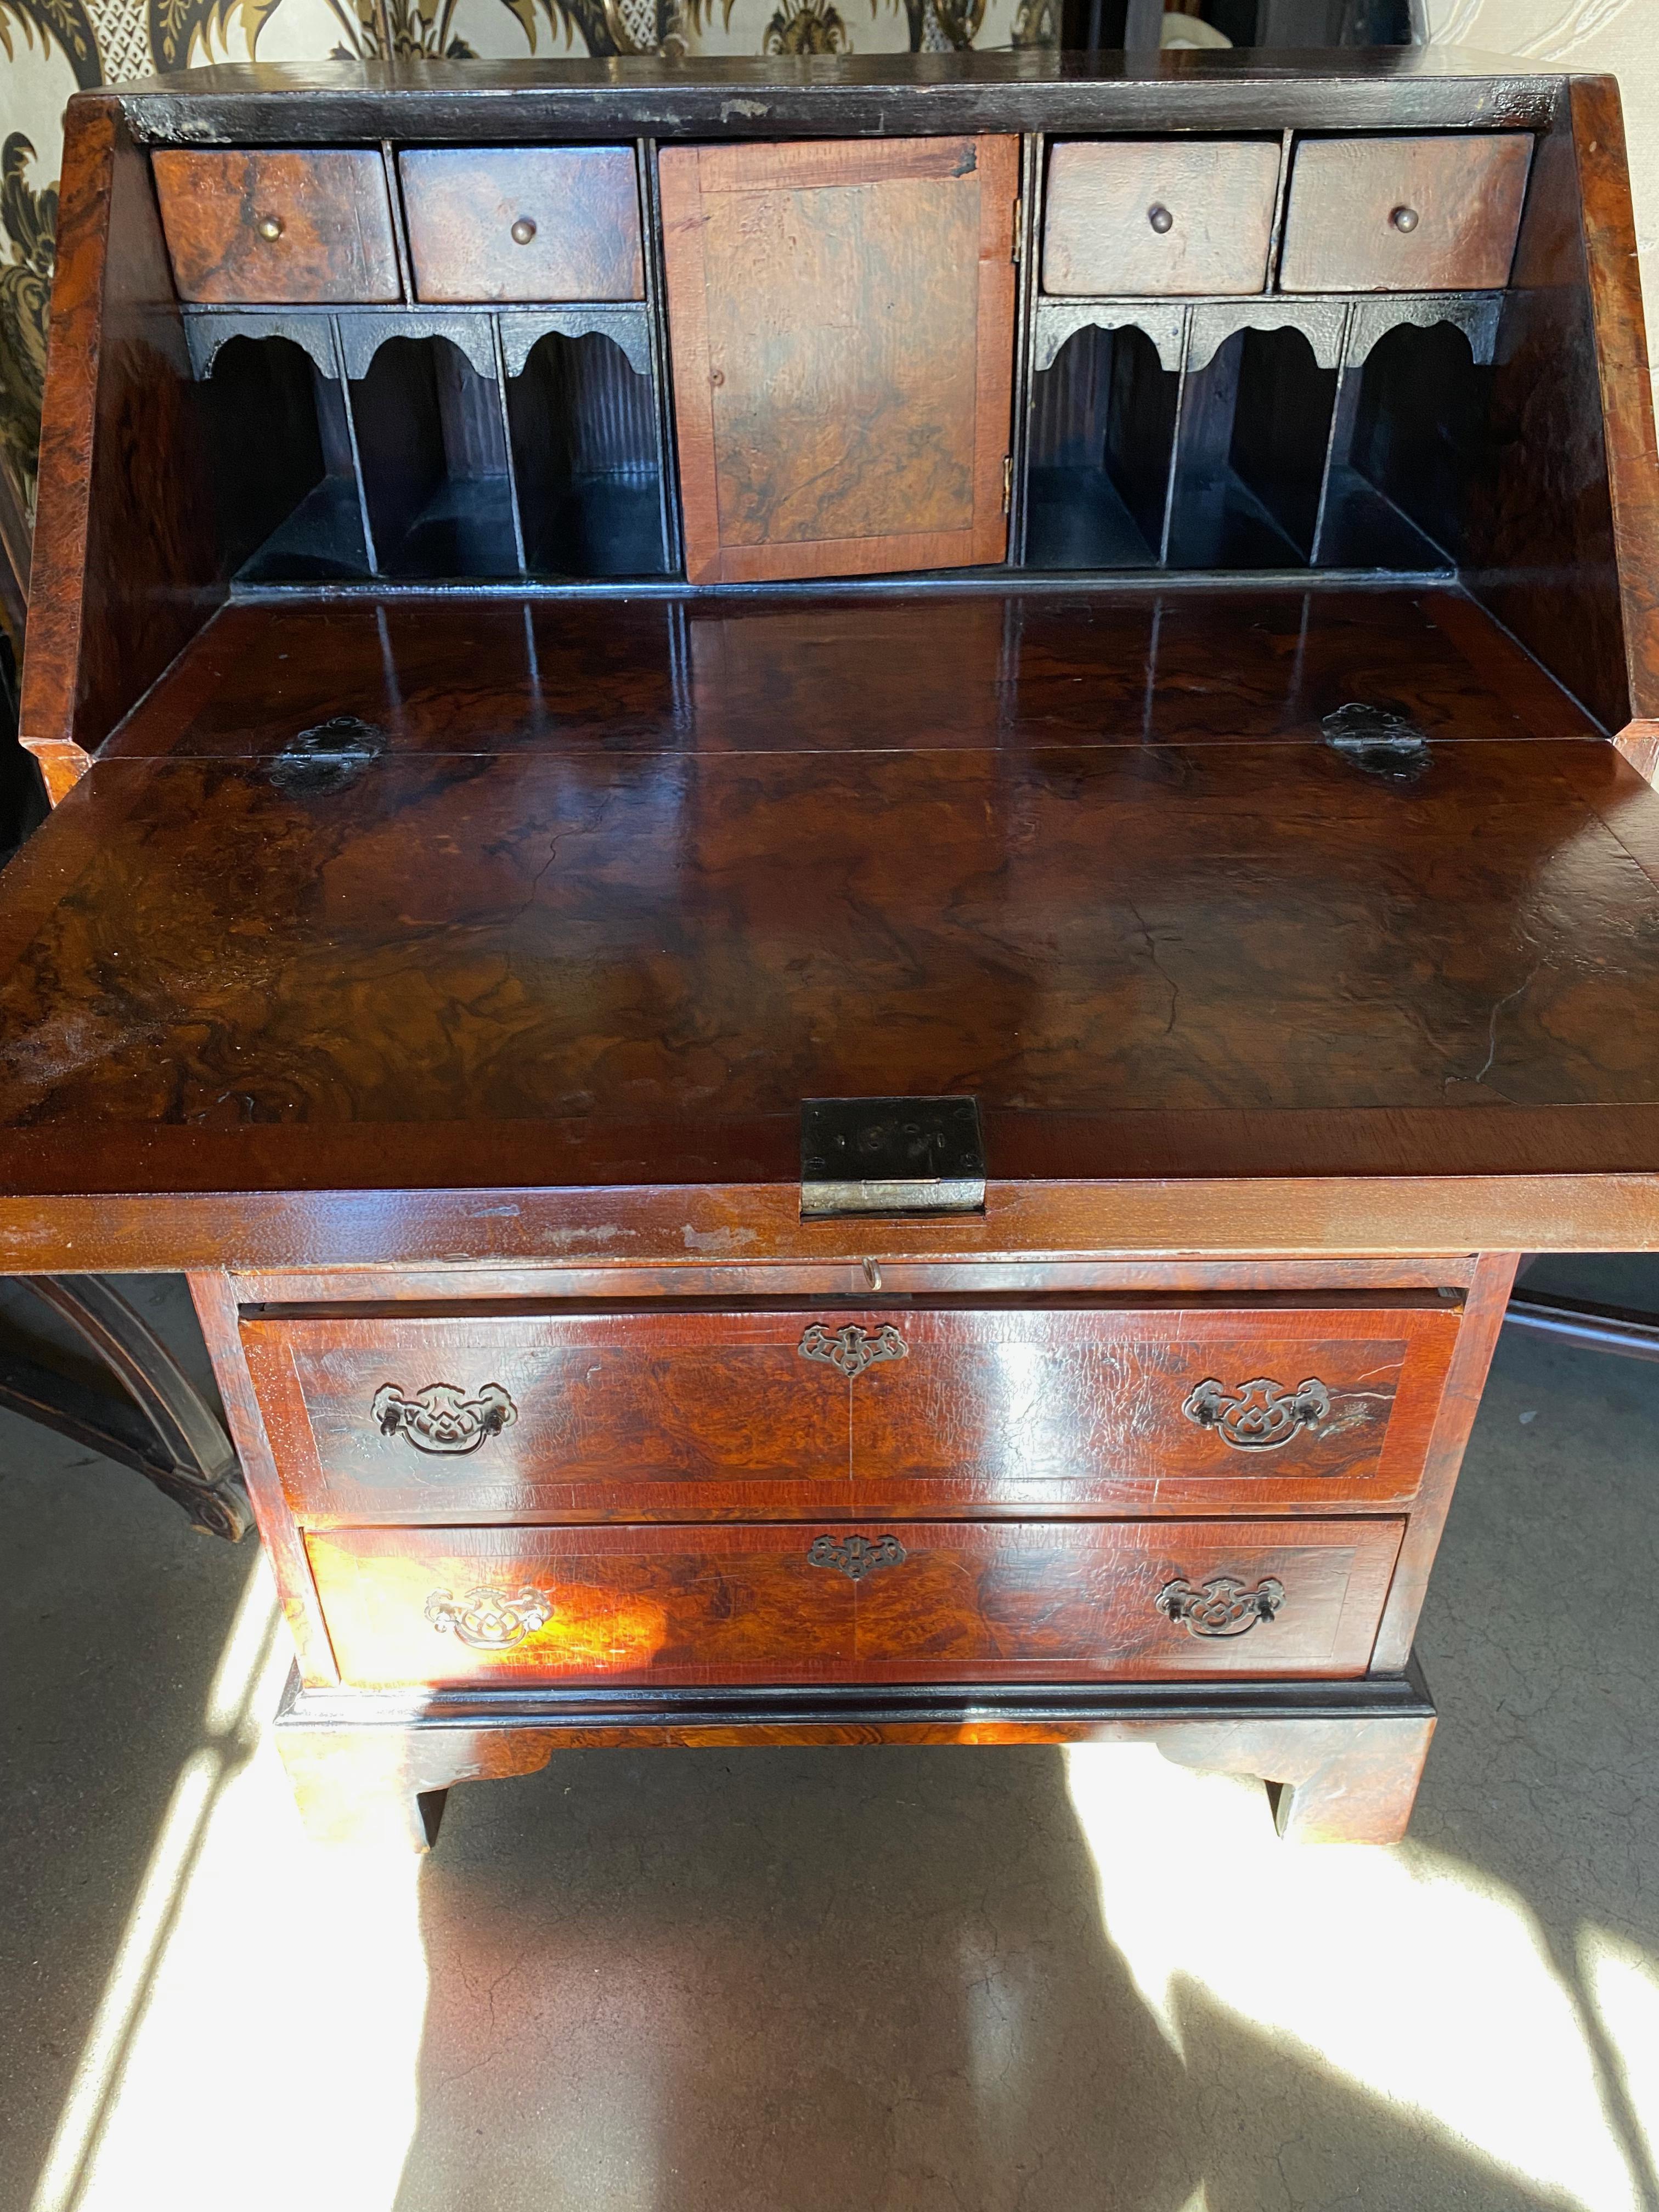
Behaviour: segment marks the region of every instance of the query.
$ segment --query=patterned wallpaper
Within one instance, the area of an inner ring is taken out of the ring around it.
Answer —
[[[1058,34],[1058,0],[0,0],[0,459],[27,512],[32,512],[64,107],[74,91],[181,67],[253,58],[271,62],[399,56],[505,60],[658,52],[672,56],[769,53],[852,53],[1054,44]]]
[[[1423,0],[1431,42],[1461,46],[1485,53],[1507,55],[1538,66],[1614,73],[1620,83],[1645,299],[1650,351],[1659,398],[1659,0]]]
[[[467,58],[520,58],[659,51],[671,55],[863,52],[1053,44],[1060,0],[0,0],[0,461],[25,513],[32,509],[64,105],[73,91],[165,70],[254,57],[273,62],[398,54]],[[1431,40],[1549,64],[1617,70],[1623,82],[1649,295],[1659,295],[1659,0],[1424,0]]]

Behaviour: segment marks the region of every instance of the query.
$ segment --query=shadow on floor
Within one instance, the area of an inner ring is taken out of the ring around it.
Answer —
[[[397,2212],[1216,2212],[1341,2204],[1509,2212],[1566,2201],[1534,2194],[1241,2023],[1194,1982],[1178,1992],[1179,2047],[1165,2033],[1102,1927],[1096,1867],[1077,1821],[1057,1750],[986,1749],[569,1754],[539,1778],[455,1793],[442,1845],[422,1875],[422,1921],[432,1984],[419,2079],[420,2114]]]
[[[1659,2172],[1583,1973],[1582,1937],[1593,1928],[1659,1959],[1653,1784],[1659,1745],[1652,1687],[1659,1668],[1659,1364],[1583,1351],[1513,1330],[1500,1338],[1417,1640],[1442,1717],[1411,1829],[1413,1838],[1480,1869],[1524,1899],[1560,1985],[1572,2002],[1599,2079],[1603,2107],[1631,2171],[1635,2203],[1659,2212]],[[1659,1262],[1651,1255],[1541,1262],[1532,1278],[1537,1287],[1659,1311]]]
[[[397,2212],[510,2212],[532,2203],[612,2212],[1252,2212],[1263,2206],[1522,2208],[1580,2201],[1536,2191],[1459,2148],[1425,2115],[1389,2106],[1223,2008],[1196,1978],[1181,1986],[1169,2039],[1103,1929],[1097,1874],[1054,1750],[568,1754],[542,1776],[457,1792],[422,1890],[432,1990],[420,2068],[420,2115]],[[1419,1642],[1444,1715],[1413,1837],[1504,1885],[1534,1926],[1577,2015],[1607,2123],[1646,2212],[1659,2205],[1650,2154],[1583,1977],[1578,1939],[1589,1923],[1659,1954],[1651,1835],[1640,1814],[1655,1749],[1650,1687],[1659,1656],[1650,1439],[1659,1430],[1659,1368],[1514,1336],[1500,1346]],[[1620,1290],[1641,1297],[1641,1265]]]
[[[257,1553],[251,1543],[234,1547],[192,1533],[183,1513],[138,1476],[14,1415],[0,1412],[0,1552],[6,1578],[0,1621],[0,1863],[6,1870],[0,1957],[0,2209],[27,2205],[185,1758],[199,1747],[208,1691]],[[181,1278],[118,1279],[199,1379],[205,1360]]]

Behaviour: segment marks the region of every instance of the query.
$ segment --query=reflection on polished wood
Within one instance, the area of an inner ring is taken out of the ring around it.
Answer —
[[[1659,889],[1638,864],[1658,803],[1608,747],[1500,742],[1434,746],[1413,781],[1374,774],[1324,744],[669,756],[398,754],[364,767],[339,789],[296,792],[257,763],[202,760],[100,763],[20,868],[0,928],[0,1115],[14,1126],[140,1121],[210,1130],[270,1123],[617,1121],[715,1131],[721,1121],[794,1116],[803,1097],[975,1094],[987,1111],[1089,1118],[1115,1110],[1234,1109],[1307,1111],[1650,1103],[1659,1097]]]
[[[1068,1249],[1421,1250],[1640,1242],[1644,1175],[1659,1155],[1659,799],[1533,663],[1459,593],[1267,589],[1235,593],[852,595],[799,600],[243,605],[210,623],[9,874],[0,933],[0,1092],[14,1264],[45,1270],[60,1232],[111,1267],[156,1249],[148,1192],[228,1193],[166,1214],[169,1254],[209,1265],[228,1234],[246,1264],[283,1264],[297,1216],[252,1194],[332,1191],[325,1210],[338,1260],[550,1253],[545,1236],[591,1237],[547,1185],[720,1185],[725,1194],[636,1201],[631,1256],[799,1249],[797,1121],[802,1097],[974,1091],[987,1120],[991,1214],[939,1229],[938,1249],[966,1254]],[[1323,718],[1360,691],[1426,734],[1404,773],[1326,742]],[[333,710],[362,715],[385,736],[325,774],[293,743]],[[441,1192],[518,1188],[489,1217]],[[427,1191],[417,1216],[374,1201],[385,1188]]]
[[[1355,700],[1391,710],[1434,739],[1600,735],[1582,708],[1470,600],[1458,592],[1243,586],[1224,590],[988,592],[731,600],[664,598],[515,604],[496,600],[240,604],[225,609],[112,738],[101,757],[267,755],[332,714],[356,713],[385,730],[394,751],[906,750],[1062,743],[1226,742],[1322,737],[1322,719]]]
[[[900,1558],[860,1580],[813,1562],[809,1527],[337,1529],[308,1537],[307,1549],[343,1680],[362,1686],[565,1681],[775,1683],[982,1681],[1359,1674],[1364,1670],[1405,1523],[1395,1519],[1281,1522],[896,1523],[889,1529]],[[1249,1587],[1270,1577],[1282,1587],[1282,1606],[1242,1636],[1196,1635],[1158,1601],[1170,1584],[1227,1576]],[[448,1607],[495,1593],[526,1597],[515,1618],[487,1621],[487,1642],[456,1635]]]
[[[287,1504],[307,1524],[453,1521],[460,1498],[473,1521],[649,1521],[971,1513],[1209,1513],[1383,1509],[1413,1496],[1462,1315],[1456,1304],[1435,1297],[1332,1304],[1329,1292],[1310,1310],[1264,1300],[1121,1306],[1091,1299],[865,1309],[669,1310],[246,1318],[241,1342],[275,1432]],[[462,1457],[417,1453],[371,1416],[387,1376],[507,1397],[514,1419]],[[1275,1377],[1288,1392],[1312,1376],[1327,1396],[1324,1417],[1267,1450],[1240,1449],[1186,1409],[1201,1384]],[[804,1331],[853,1319],[901,1325],[907,1356],[851,1378],[801,1358]]]

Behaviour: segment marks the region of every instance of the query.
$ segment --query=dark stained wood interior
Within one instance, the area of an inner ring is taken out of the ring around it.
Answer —
[[[1585,270],[1593,315],[1610,500],[1620,556],[1618,565],[1630,710],[1637,722],[1644,775],[1653,781],[1654,748],[1659,742],[1659,445],[1656,441],[1651,374],[1626,155],[1624,127],[1616,84],[1605,78],[1574,81],[1568,96],[1582,216]]]
[[[71,787],[89,754],[164,669],[223,595],[207,476],[196,435],[190,367],[148,163],[116,100],[103,94],[76,100],[68,120],[47,386],[43,409],[30,617],[21,700],[20,738],[38,757],[54,800]]]
[[[1199,590],[1112,590],[808,598],[308,602],[277,597],[228,606],[106,745],[103,758],[269,756],[331,714],[352,713],[377,726],[392,751],[880,751],[1068,744],[1322,740],[1323,718],[1357,701],[1393,715],[1433,740],[1598,736],[1587,714],[1460,592],[1237,586]]]
[[[1486,457],[1472,471],[1461,571],[1472,592],[1617,736],[1628,720],[1652,717],[1659,702],[1654,574],[1659,571],[1659,520],[1653,407],[1616,88],[1604,80],[1576,80],[1556,89],[1556,126],[1537,141],[1491,381]]]

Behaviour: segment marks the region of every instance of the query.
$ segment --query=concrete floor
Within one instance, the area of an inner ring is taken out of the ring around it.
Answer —
[[[1659,1612],[1653,1492],[1659,1369],[1510,1336],[1504,1340],[1468,1460],[1419,1644],[1444,1714],[1409,1843],[1391,1852],[1283,1847],[1255,1784],[1191,1775],[1139,1748],[567,1755],[544,1776],[457,1791],[429,1861],[307,1844],[262,1730],[288,1662],[258,1556],[210,1543],[137,1479],[0,1416],[0,2212],[1198,2212],[1659,2208]],[[1562,1268],[1558,1286],[1659,1305],[1659,1264]],[[170,1285],[145,1294],[176,1316]]]

